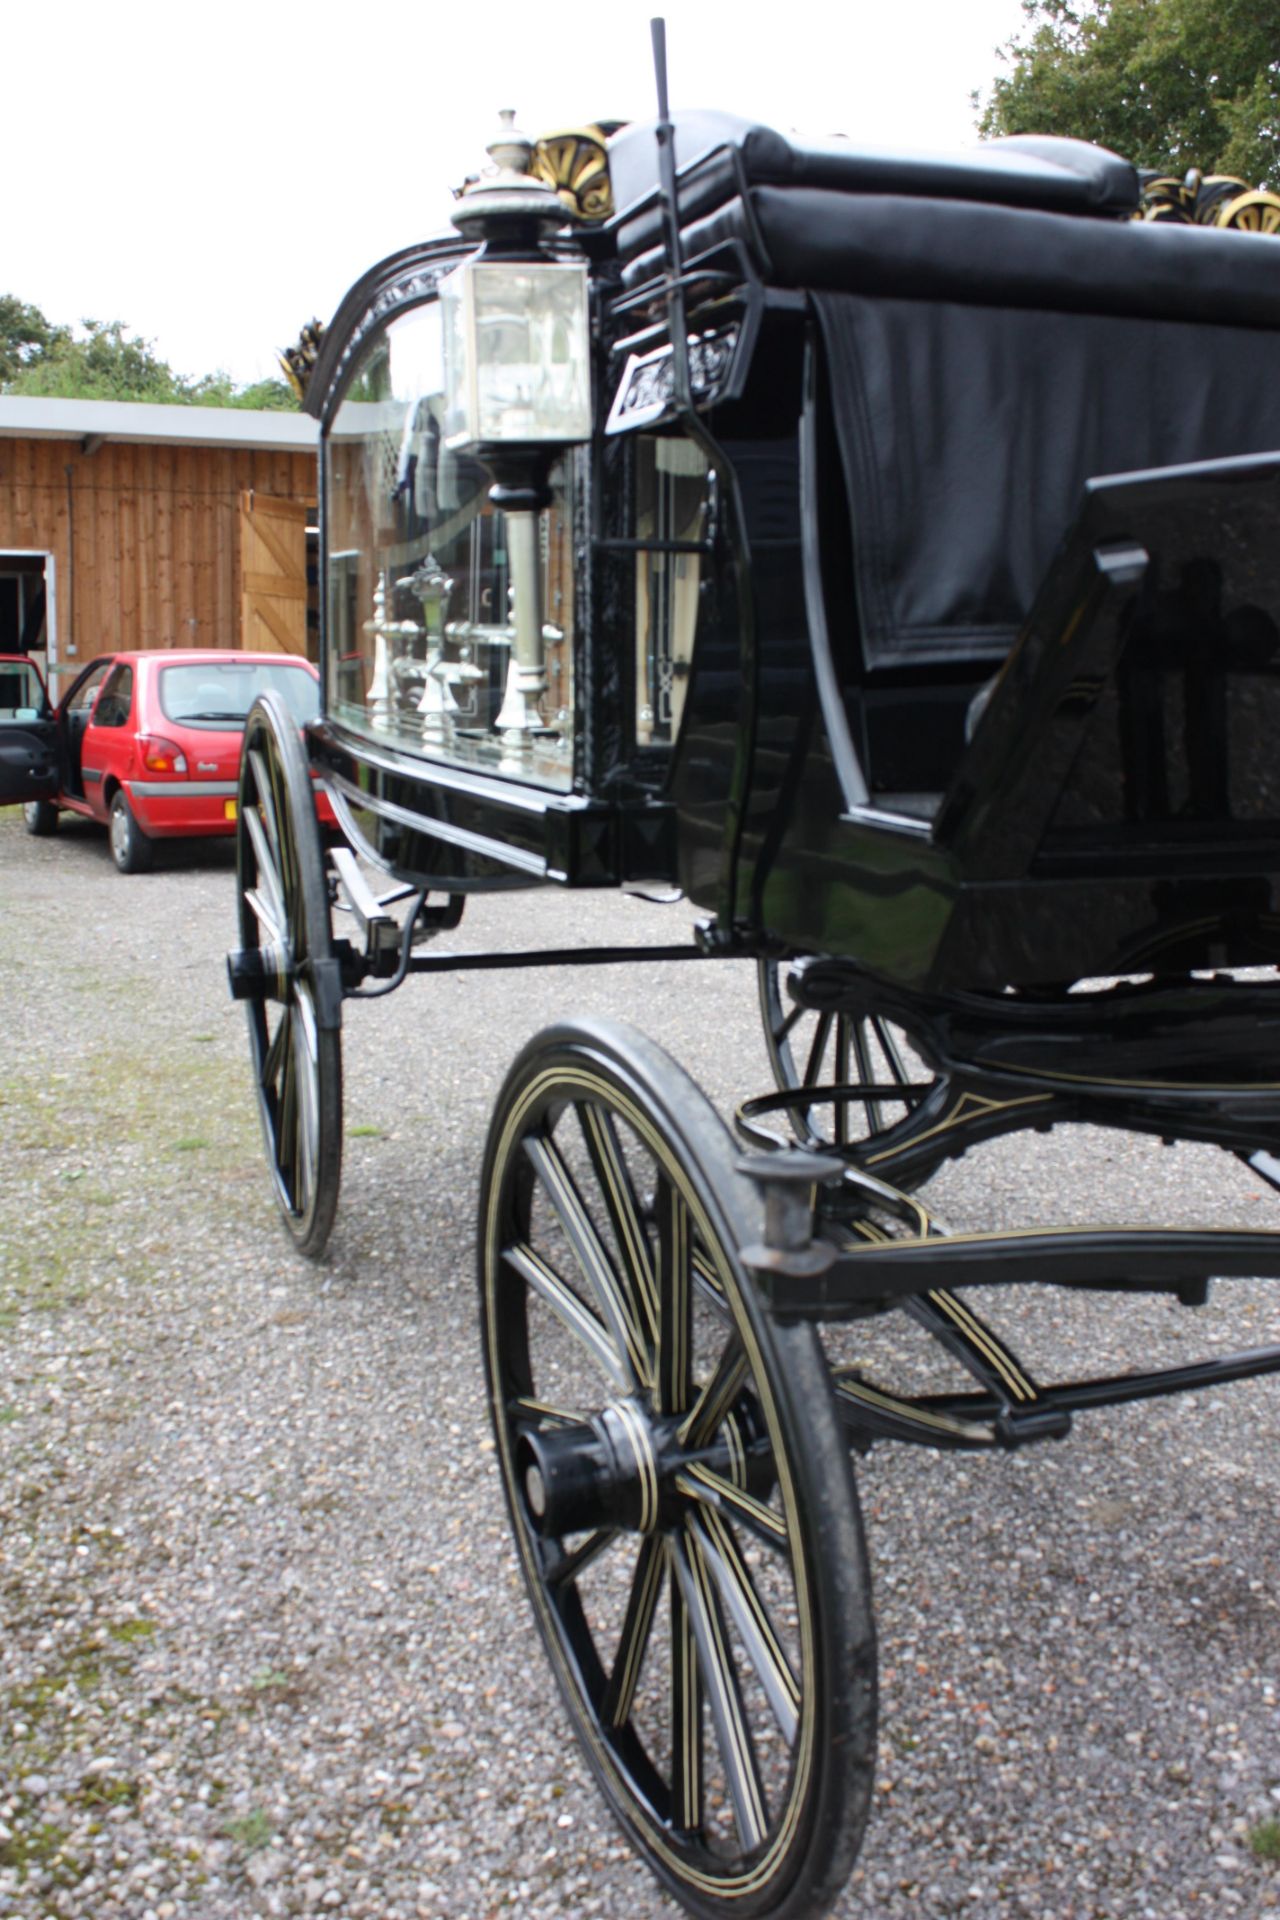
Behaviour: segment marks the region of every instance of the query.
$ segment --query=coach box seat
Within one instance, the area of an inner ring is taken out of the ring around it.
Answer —
[[[989,143],[959,157],[869,153],[841,140],[810,147],[725,115],[695,113],[675,119],[685,261],[735,240],[770,285],[809,290],[818,316],[851,512],[862,651],[865,666],[999,658],[1016,634],[1091,477],[1280,448],[1280,384],[1275,377],[1280,309],[1280,239],[1133,220],[1139,181],[1127,161],[1080,142],[1022,137]],[[609,146],[625,280],[634,286],[660,266],[660,227],[653,207],[626,216],[658,180],[652,125],[627,128]]]

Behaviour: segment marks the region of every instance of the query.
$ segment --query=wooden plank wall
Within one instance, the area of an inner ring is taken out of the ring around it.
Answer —
[[[87,456],[74,441],[0,438],[0,549],[50,549],[56,556],[57,652],[63,671],[113,649],[188,646],[238,647],[241,625],[240,495],[244,491],[310,503],[316,498],[316,462],[314,454],[106,442]]]

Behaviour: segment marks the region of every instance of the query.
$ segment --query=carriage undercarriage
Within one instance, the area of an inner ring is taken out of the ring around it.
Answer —
[[[1019,1027],[1045,1041],[1106,1033],[1106,1051],[1183,1025],[1197,1054],[1248,1076],[1274,991],[1256,978],[1100,985],[1055,1001],[1038,996],[1022,1023],[976,996],[923,1009],[833,961],[758,956],[759,999],[776,1085],[738,1106],[737,1140],[672,1060],[635,1031],[609,1022],[554,1027],[526,1046],[497,1102],[481,1184],[482,1329],[506,1493],[538,1621],[589,1761],[619,1819],[680,1899],[694,1912],[819,1912],[848,1874],[869,1804],[876,1728],[874,1624],[851,1457],[887,1440],[961,1452],[1016,1448],[1068,1436],[1076,1413],[1280,1372],[1277,1345],[1105,1377],[1044,1382],[967,1297],[968,1288],[1033,1284],[1168,1293],[1189,1308],[1205,1302],[1212,1276],[1280,1277],[1280,1234],[1114,1226],[949,1234],[917,1192],[940,1164],[1006,1132],[1088,1122],[1220,1145],[1272,1181],[1275,1087],[1148,1086],[1029,1069]],[[363,840],[322,848],[311,810],[311,776],[290,727],[268,708],[258,712],[245,758],[240,862],[245,944],[230,960],[232,991],[249,1005],[264,1130],[285,1221],[302,1252],[322,1253],[339,1179],[342,1003],[395,990],[413,974],[726,958],[715,942],[489,953],[435,952],[432,936],[460,924],[464,899],[383,885]],[[969,1390],[916,1394],[824,1353],[818,1326],[901,1313],[969,1375]],[[981,1049],[1012,1038],[1014,1059],[997,1069]],[[1205,1034],[1206,999],[1225,1039]]]
[[[319,368],[328,603],[326,713],[301,742],[281,704],[264,698],[247,725],[238,808],[239,941],[229,979],[247,1011],[258,1102],[280,1210],[298,1251],[319,1259],[332,1231],[341,1163],[343,1007],[434,972],[656,961],[753,960],[773,1085],[741,1100],[733,1132],[661,1048],[620,1022],[562,1021],[523,1047],[497,1100],[479,1180],[480,1320],[498,1463],[533,1612],[586,1759],[619,1821],[668,1888],[694,1913],[801,1916],[826,1910],[850,1871],[870,1805],[876,1733],[875,1629],[852,1458],[881,1440],[979,1452],[1065,1438],[1078,1412],[1280,1372],[1280,1346],[1105,1377],[1042,1381],[969,1293],[1024,1284],[1169,1296],[1193,1309],[1217,1277],[1280,1278],[1280,1235],[1209,1227],[1081,1226],[951,1233],[920,1193],[942,1164],[1004,1134],[1084,1124],[1218,1146],[1280,1186],[1280,1081],[1269,1064],[1280,1011],[1280,811],[1259,733],[1280,682],[1272,423],[1244,407],[1216,461],[1187,428],[1156,470],[1098,482],[1095,446],[1022,557],[1028,602],[1008,628],[1004,519],[966,520],[948,554],[955,605],[929,580],[906,594],[922,501],[867,537],[867,493],[901,478],[876,410],[852,406],[841,383],[896,379],[877,298],[946,386],[950,337],[985,327],[994,369],[1051,324],[1138,379],[1152,320],[1176,297],[1163,248],[1113,246],[1129,173],[1114,157],[1003,155],[991,178],[911,177],[936,226],[923,264],[881,214],[882,175],[850,155],[791,157],[734,124],[677,176],[665,106],[656,133],[659,180],[591,239],[593,423],[552,456],[456,427],[452,398],[423,383],[435,336],[414,327],[468,260],[455,240],[396,259],[354,292]],[[431,944],[460,924],[467,894],[540,884],[682,890],[709,913],[694,939],[644,946],[465,953]],[[905,1390],[823,1343],[822,1330],[898,1313],[967,1377],[961,1391]],[[540,228],[509,178],[488,213],[493,272],[538,272]],[[1031,247],[999,297],[966,306],[971,245],[996,214],[1001,244]],[[1257,256],[1230,315],[1232,353],[1258,352],[1280,314]],[[874,226],[853,284],[829,239],[834,201]],[[1213,300],[1178,254],[1181,353]],[[1095,257],[1156,263],[1130,313]],[[561,236],[541,256],[556,328],[570,324]],[[982,377],[968,338],[955,407]],[[1091,272],[1097,315],[1065,314]],[[938,512],[976,489],[962,463]],[[1036,253],[1044,221],[1070,262]],[[488,296],[458,294],[464,331]],[[615,187],[638,162],[615,145]],[[946,450],[916,476],[927,495]],[[318,786],[337,826],[321,833]]]

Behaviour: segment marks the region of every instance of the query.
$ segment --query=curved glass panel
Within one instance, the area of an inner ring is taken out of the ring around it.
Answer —
[[[473,458],[445,446],[443,340],[439,305],[433,301],[397,319],[367,347],[326,441],[327,607],[325,662],[328,712],[342,723],[404,749],[457,764],[498,771],[563,790],[572,784],[572,518],[567,459],[551,472],[552,505],[533,521],[495,511],[489,501],[490,474]],[[517,699],[516,592],[530,592],[539,616],[527,626]]]

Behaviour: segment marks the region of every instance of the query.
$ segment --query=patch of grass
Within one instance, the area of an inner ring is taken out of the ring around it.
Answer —
[[[1280,1862],[1280,1818],[1266,1818],[1253,1827],[1248,1836],[1251,1849],[1257,1859]]]
[[[222,1825],[224,1834],[247,1853],[252,1853],[268,1845],[275,1831],[274,1823],[271,1817],[264,1809],[256,1808],[243,1815],[230,1818]]]
[[[174,1142],[175,1150],[181,1152],[190,1152],[204,1150],[210,1145],[209,1141],[201,1136],[185,1136]]]
[[[107,1630],[113,1639],[127,1644],[154,1635],[156,1629],[153,1621],[137,1618],[111,1624]]]
[[[16,1873],[19,1883],[23,1884],[32,1871],[47,1872],[60,1887],[74,1885],[84,1874],[85,1866],[63,1852],[68,1839],[67,1831],[52,1822],[46,1821],[27,1828],[18,1828],[0,1846],[0,1866]]]
[[[383,1138],[383,1129],[377,1125],[367,1124],[360,1124],[348,1127],[348,1137],[353,1139],[364,1138]]]
[[[291,1684],[290,1676],[281,1670],[269,1667],[258,1670],[252,1677],[251,1685],[256,1692],[287,1687]]]
[[[136,1806],[140,1800],[141,1790],[138,1782],[128,1778],[113,1778],[101,1776],[87,1782],[80,1788],[78,1798],[85,1807],[97,1807]]]
[[[21,1417],[20,1409],[13,1405],[0,1406],[0,1425],[11,1424]]]

